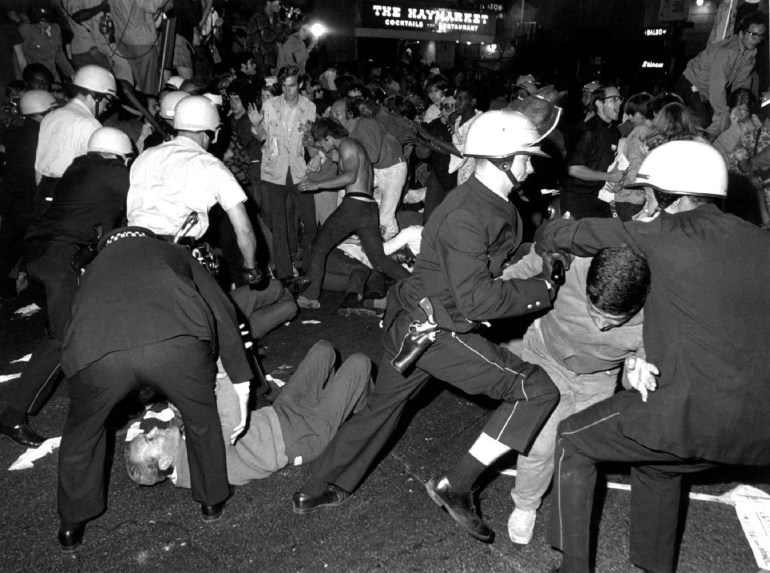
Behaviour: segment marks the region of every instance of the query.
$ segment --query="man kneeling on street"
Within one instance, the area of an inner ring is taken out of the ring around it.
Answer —
[[[331,343],[321,340],[312,347],[272,406],[261,408],[252,414],[250,425],[246,433],[232,445],[226,447],[227,473],[230,485],[243,485],[253,480],[265,478],[289,464],[300,465],[314,460],[323,450],[346,418],[364,407],[372,385],[370,360],[362,353],[353,354],[336,370],[336,353]],[[191,488],[190,471],[180,413],[172,406],[159,414],[154,413],[134,425],[137,432],[148,426],[155,426],[132,438],[125,451],[126,466],[129,476],[140,485],[154,485],[170,477],[177,487]],[[217,404],[224,440],[229,444],[236,436],[234,431],[240,420],[238,399],[230,379],[222,371],[217,377],[216,392]]]

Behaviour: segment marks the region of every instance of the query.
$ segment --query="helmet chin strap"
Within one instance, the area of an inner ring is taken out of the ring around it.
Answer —
[[[521,194],[522,184],[510,170],[514,160],[513,158],[506,158],[499,163],[492,161],[491,163],[500,171],[504,174],[511,185],[509,193],[516,191],[520,196]]]

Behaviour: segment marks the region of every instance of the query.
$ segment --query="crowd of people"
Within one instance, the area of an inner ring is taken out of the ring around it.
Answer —
[[[632,464],[632,562],[648,571],[675,571],[681,476],[722,463],[756,465],[770,463],[766,337],[770,201],[765,182],[770,164],[770,92],[759,95],[752,71],[758,46],[767,35],[766,15],[752,13],[738,23],[734,37],[711,45],[688,64],[673,94],[651,84],[647,91],[627,95],[623,86],[591,80],[577,94],[561,91],[529,74],[478,75],[404,61],[400,67],[322,66],[313,55],[314,39],[300,12],[268,0],[238,29],[225,8],[206,0],[63,0],[52,7],[7,14],[18,25],[10,43],[20,79],[7,83],[0,135],[4,163],[0,183],[0,297],[11,301],[32,280],[44,285],[49,329],[0,411],[0,433],[30,448],[45,441],[29,424],[63,376],[70,378],[71,400],[59,457],[59,543],[70,552],[82,542],[86,524],[105,510],[106,417],[125,395],[147,385],[171,403],[165,426],[137,423],[125,453],[129,476],[146,486],[169,478],[191,489],[206,522],[220,519],[235,486],[266,477],[281,467],[317,460],[311,477],[292,498],[293,511],[302,514],[342,504],[354,493],[393,433],[407,402],[432,378],[501,402],[469,450],[448,472],[425,483],[427,494],[470,534],[484,542],[493,539],[472,494],[482,473],[512,452],[520,453],[508,532],[513,543],[529,544],[541,501],[554,481],[549,542],[564,553],[562,572],[590,571],[590,522],[597,463],[620,461]],[[383,355],[374,385],[368,357],[354,354],[337,371],[333,344],[319,340],[273,404],[249,412],[250,391],[267,391],[253,345],[277,325],[327,304],[322,290],[344,291],[339,313],[382,319]],[[484,335],[490,321],[512,317],[531,322],[523,339],[499,345]]]

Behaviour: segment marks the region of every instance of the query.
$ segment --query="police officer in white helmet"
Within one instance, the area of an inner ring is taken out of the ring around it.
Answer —
[[[49,330],[25,367],[17,384],[11,388],[5,409],[0,415],[0,432],[21,445],[38,446],[44,439],[28,427],[28,416],[38,414],[60,379],[59,368],[64,329],[70,317],[70,307],[78,287],[78,277],[71,264],[82,246],[92,241],[96,242],[102,233],[108,233],[122,222],[128,188],[128,160],[133,152],[131,141],[125,133],[114,128],[102,127],[93,132],[88,142],[87,154],[76,157],[56,184],[53,200],[45,214],[35,218],[30,225],[24,240],[24,261],[30,277],[45,286]]]
[[[537,144],[541,137],[533,123],[520,112],[492,111],[480,115],[469,130],[464,153],[475,158],[475,174],[452,191],[432,214],[423,230],[421,247],[412,276],[397,283],[389,297],[383,324],[384,353],[375,389],[365,409],[345,423],[317,462],[313,477],[293,497],[293,510],[300,514],[343,503],[358,486],[395,429],[404,406],[432,376],[471,394],[485,394],[502,402],[467,455],[445,476],[429,480],[425,487],[432,500],[446,509],[464,530],[480,540],[491,541],[493,533],[475,509],[471,491],[478,477],[500,456],[512,450],[525,451],[558,401],[558,390],[542,368],[526,362],[476,333],[484,321],[548,310],[558,285],[540,278],[508,281],[497,280],[521,241],[521,221],[507,194],[531,173],[530,155],[543,155]]]
[[[209,225],[208,212],[216,202],[223,208],[233,226],[242,259],[244,277],[250,285],[261,282],[261,273],[257,270],[255,261],[256,237],[245,207],[246,195],[234,177],[221,161],[206,151],[219,135],[220,117],[216,105],[204,96],[189,96],[179,100],[174,110],[173,123],[178,135],[172,140],[147,150],[139,156],[131,170],[131,181],[127,201],[128,225],[148,228],[157,235],[174,238],[191,212],[197,212],[198,220],[185,236],[196,241],[204,235]]]
[[[39,192],[41,200],[50,202],[55,184],[55,180],[60,178],[75,158],[86,153],[88,141],[92,133],[101,126],[98,118],[106,111],[112,100],[117,97],[115,77],[106,69],[93,65],[87,65],[78,70],[73,80],[75,95],[67,104],[46,116],[41,125],[40,134],[35,163],[36,178],[41,185]],[[45,204],[41,202],[40,211],[45,211]]]

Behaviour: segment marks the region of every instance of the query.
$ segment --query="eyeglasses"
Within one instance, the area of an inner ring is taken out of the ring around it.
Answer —
[[[750,31],[745,32],[745,34],[749,36],[751,39],[755,39],[760,40],[764,39],[767,35],[766,33],[761,33]]]
[[[603,101],[605,101],[610,100],[615,101],[620,104],[624,101],[623,97],[618,95],[614,95],[612,96],[608,96],[603,98],[599,98]]]

